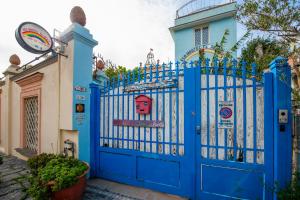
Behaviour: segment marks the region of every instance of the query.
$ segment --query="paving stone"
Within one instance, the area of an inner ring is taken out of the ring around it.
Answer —
[[[169,196],[170,195],[154,192],[150,190],[125,185],[99,179],[93,179],[87,181],[87,186],[86,190],[84,194],[83,200],[138,200],[145,199],[158,200],[162,199],[167,200],[182,200],[182,198]],[[0,167],[0,178],[2,182],[0,182],[0,199],[7,200],[31,200],[31,197],[26,197],[26,193],[23,191],[24,189],[21,185],[16,179],[21,178],[29,172],[29,169],[25,161],[19,159],[13,156],[7,156],[0,153],[3,158],[3,163]],[[22,183],[27,187],[30,185],[27,181]]]
[[[0,167],[0,199],[11,200],[15,200],[24,199],[25,195],[24,189],[16,180],[16,179],[25,175],[29,172],[26,162],[17,158],[12,156],[8,156],[1,154],[0,154],[3,158],[3,163]]]

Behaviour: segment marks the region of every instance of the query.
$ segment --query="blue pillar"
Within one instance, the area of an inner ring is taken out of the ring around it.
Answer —
[[[274,89],[273,91],[274,99],[273,103],[274,107],[274,167],[274,182],[278,184],[279,188],[285,187],[287,183],[291,180],[292,170],[292,130],[291,99],[291,69],[287,62],[287,59],[282,57],[278,57],[271,62],[269,66],[271,71],[273,74],[273,85]],[[283,113],[287,110],[287,122],[279,120],[280,116],[284,118],[286,114]],[[265,134],[273,134],[270,132],[265,132]],[[266,109],[265,112],[269,112]],[[268,160],[268,157],[264,158]]]
[[[269,72],[265,73],[264,74],[264,111],[265,109],[264,116],[264,134],[265,132],[264,141],[264,146],[265,152],[264,150],[265,162],[264,160],[265,166],[265,170],[266,176],[265,180],[266,188],[266,198],[264,199],[273,199],[274,177],[274,133],[273,135],[274,129],[274,113],[272,112],[273,108],[274,99],[273,92],[273,73]]]
[[[91,164],[90,155],[91,146],[90,125],[90,89],[89,84],[92,83],[93,50],[93,47],[99,43],[95,40],[94,40],[88,29],[84,27],[77,23],[74,23],[69,26],[67,30],[63,32],[61,37],[62,41],[68,43],[68,47],[73,55],[68,55],[71,60],[73,68],[73,100],[72,105],[73,109],[72,114],[72,129],[78,131],[78,141],[79,159]],[[76,112],[76,105],[80,104],[84,106],[84,112]]]
[[[91,103],[90,108],[90,147],[91,145],[90,152],[90,175],[91,177],[96,176],[97,172],[97,161],[98,163],[97,154],[97,148],[100,144],[100,136],[99,138],[100,130],[100,92],[99,85],[94,83],[90,84],[91,93],[90,98],[91,98],[90,103]]]

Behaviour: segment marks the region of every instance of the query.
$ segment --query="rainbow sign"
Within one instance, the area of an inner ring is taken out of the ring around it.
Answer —
[[[24,31],[26,32],[22,32],[23,37],[24,36],[38,39],[38,40],[46,45],[49,45],[49,43],[47,39],[47,38],[36,32],[30,31]]]
[[[44,28],[39,25],[32,22],[23,22],[18,28],[15,35],[18,42],[24,49],[30,52],[39,54],[44,53],[51,51],[53,44],[52,39],[50,35]]]

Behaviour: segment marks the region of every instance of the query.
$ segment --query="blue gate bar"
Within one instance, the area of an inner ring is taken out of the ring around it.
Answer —
[[[120,114],[120,104],[119,106],[120,102],[120,95],[119,97],[120,93],[120,74],[118,74],[117,81],[117,85],[118,89],[117,90],[118,94],[117,99],[117,119],[120,119],[119,112]],[[117,140],[118,144],[117,145],[119,149],[120,147],[120,136],[121,136],[119,128],[121,127],[117,126],[117,132],[118,138]]]
[[[216,148],[216,159],[218,159],[218,152],[219,150],[218,145],[219,147],[218,140],[218,93],[219,95],[218,90],[218,61],[215,57],[214,62],[215,78],[215,126]]]
[[[148,66],[144,65],[144,83],[146,83],[147,79],[147,67]],[[143,148],[146,153],[146,127],[144,127],[144,147]],[[146,120],[146,116],[144,114],[143,119]]]
[[[165,88],[163,88],[163,106],[162,104],[163,111],[162,109],[163,115],[163,119],[165,119]],[[163,130],[163,154],[165,154],[165,138],[166,136],[165,131],[165,127]],[[164,82],[165,78],[165,69],[166,65],[167,64],[163,63],[162,68],[163,68],[162,79]]]
[[[132,96],[132,119],[135,120],[135,112],[136,112],[135,108],[134,104],[135,106],[135,94],[133,91]],[[132,136],[133,140],[132,145],[134,150],[136,150],[136,142],[135,133],[135,129],[133,126],[132,131]],[[135,70],[132,70],[132,79],[131,84],[134,84],[135,82]]]
[[[156,153],[159,153],[159,146],[160,144],[159,141],[160,143],[159,139],[158,128],[156,128]],[[156,102],[156,115],[155,119],[158,120],[158,106],[159,108],[158,100],[158,96],[159,96],[158,92],[158,88],[156,88],[156,100],[155,98]],[[158,75],[159,71],[158,69],[159,67],[159,63],[157,63],[156,65],[155,80],[156,78],[155,82],[157,83],[159,82],[158,77],[159,73]]]
[[[124,98],[124,93],[123,91],[122,94],[122,120],[124,120],[124,114],[125,116],[124,111],[124,103],[125,105]],[[124,92],[125,86],[126,73],[126,71],[123,75],[122,80],[123,86],[123,90]],[[124,130],[124,126],[122,126],[122,148],[124,148],[124,133],[125,135]]]
[[[237,158],[237,143],[238,145],[237,140],[237,114],[236,97],[236,88],[237,90],[236,83],[236,73],[237,65],[237,61],[235,58],[233,61],[233,99],[235,107],[234,110],[234,140],[233,138],[234,142],[233,141],[234,149],[234,160],[238,159]]]
[[[106,120],[105,122],[105,118],[106,117],[102,117],[103,121],[103,134],[102,132],[104,139],[104,143],[106,144],[108,144],[109,143],[107,137],[105,127]],[[106,111],[105,108],[106,110],[105,106],[106,98],[104,95],[103,102],[103,114],[104,112],[103,116],[105,116]],[[104,93],[106,93],[108,82],[105,81],[104,84]],[[106,140],[106,143],[105,142]]]
[[[172,105],[172,95],[171,88],[169,88],[170,93],[169,94],[169,154],[172,155],[172,116],[171,118],[172,114],[172,109],[171,111]],[[173,79],[172,78],[172,62],[170,62],[169,65],[169,72],[168,77],[169,75],[169,80]]]
[[[176,155],[179,155],[179,83],[180,85],[179,80],[179,62],[177,61],[175,65],[176,75],[176,79],[178,82],[178,86],[176,88]]]
[[[227,101],[227,58],[224,58],[223,61],[223,73],[224,89],[224,101]],[[224,132],[224,140],[225,150],[224,150],[225,152],[224,157],[225,155],[225,160],[228,160],[228,151],[227,147],[228,147],[227,141],[228,137],[227,133],[227,129],[225,129]],[[234,106],[236,106],[235,104]]]
[[[243,162],[246,162],[247,158],[246,159],[247,151],[246,153],[247,137],[247,107],[246,90],[246,62],[244,61],[242,61],[242,70],[243,88],[243,150]],[[240,150],[241,152],[241,149]]]
[[[199,59],[199,91],[196,90],[196,94],[195,95],[199,97],[199,114],[196,116],[199,116],[199,125],[197,126],[200,126],[200,133],[202,133],[202,103],[201,92],[202,94],[202,70],[204,70],[204,68],[203,64],[204,60]],[[196,151],[200,151],[201,158],[202,156],[202,135],[200,135],[200,141],[195,141],[200,143],[200,149],[196,149]],[[196,104],[198,103],[197,101]]]
[[[207,158],[209,158],[210,144],[210,116],[209,101],[210,103],[209,98],[210,100],[209,95],[210,97],[209,92],[210,92],[209,87],[209,72],[210,74],[209,61],[211,60],[207,59],[205,61],[206,77],[206,89],[207,87],[206,94],[207,95],[206,98],[207,114],[206,112],[207,120],[207,149],[206,147],[207,154]]]
[[[115,100],[114,102],[115,98],[114,96],[115,92],[115,79],[116,78],[112,77],[112,89],[113,95],[112,99],[113,97],[112,104],[113,104],[112,107],[112,118],[113,120],[115,116],[113,115],[115,114],[114,110]],[[114,132],[115,127],[113,125],[112,127],[112,147],[115,147],[115,140],[116,142],[115,137],[115,130]]]
[[[141,140],[141,135],[140,137],[141,131],[141,127],[138,127],[138,150],[142,149],[141,148],[140,146]],[[141,67],[139,67],[138,70],[138,83],[142,82],[141,81]],[[140,120],[140,115],[138,115],[138,120]],[[139,95],[142,93],[139,91],[138,94]]]
[[[153,139],[152,128],[150,128],[150,152],[153,153]],[[152,82],[153,76],[153,71],[152,73],[153,66],[151,63],[150,68],[150,75],[149,82]],[[150,120],[152,120],[152,109],[150,112]],[[150,97],[152,100],[152,90],[150,90]]]
[[[256,80],[256,64],[254,63],[250,66],[252,66],[252,77],[253,89],[252,87],[253,95],[253,150],[254,148],[253,157],[253,163],[257,163],[257,142],[256,138],[257,134],[257,130],[256,123],[257,125],[256,119],[257,121],[256,112]]]
[[[130,134],[130,128],[131,127],[127,126],[127,149],[130,149],[130,143],[131,141],[130,136],[129,132]],[[127,97],[127,119],[131,119],[129,118],[130,114],[129,103],[130,99],[130,95],[126,95]],[[128,70],[127,77],[127,85],[130,85],[130,77],[131,79],[130,74],[131,73],[130,70]]]

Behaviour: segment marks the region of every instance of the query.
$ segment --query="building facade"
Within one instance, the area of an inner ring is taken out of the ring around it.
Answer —
[[[35,65],[19,66],[20,61],[16,62],[13,58],[20,59],[14,54],[10,60],[11,64],[4,73],[4,77],[0,83],[0,115],[1,119],[0,134],[0,151],[9,154],[25,159],[33,155],[44,153],[63,153],[74,154],[74,156],[89,162],[89,155],[80,155],[80,148],[89,149],[89,131],[89,85],[92,81],[93,56],[92,49],[97,43],[87,29],[74,21],[61,35],[60,40],[65,44],[62,54],[51,52],[44,58]]]
[[[199,50],[203,49],[206,57],[211,57],[215,51],[213,49],[215,44],[220,42],[226,30],[228,31],[227,41],[224,48],[228,50],[237,42],[237,32],[235,16],[236,12],[236,2],[229,0],[214,1],[192,0],[177,10],[175,22],[175,26],[169,28],[175,44],[175,60],[186,61],[194,60],[199,58]],[[233,52],[233,56],[236,57],[236,52]]]

